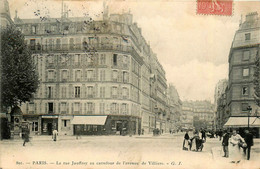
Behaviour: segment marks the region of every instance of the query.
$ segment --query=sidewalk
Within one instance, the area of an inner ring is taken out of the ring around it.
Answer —
[[[212,151],[212,156],[213,160],[217,162],[219,164],[219,168],[224,168],[230,165],[230,167],[234,167],[235,166],[238,168],[246,168],[255,169],[253,168],[259,169],[260,167],[259,159],[260,155],[260,139],[254,139],[254,145],[251,149],[251,156],[250,160],[246,160],[246,158],[245,156],[239,164],[235,164],[231,163],[231,159],[223,157],[222,157],[224,154],[222,146],[214,147],[212,148],[211,153]],[[241,153],[243,153],[243,151],[241,148]]]

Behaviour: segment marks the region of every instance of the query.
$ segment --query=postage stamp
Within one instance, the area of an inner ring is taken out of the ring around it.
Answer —
[[[222,15],[231,16],[232,14],[233,4],[233,0],[197,0],[197,14],[215,15]]]

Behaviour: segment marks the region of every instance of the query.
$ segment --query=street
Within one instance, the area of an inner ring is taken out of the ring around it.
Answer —
[[[231,168],[235,167],[240,168],[259,168],[260,166],[259,162],[257,161],[260,153],[260,140],[255,138],[255,144],[252,150],[252,156],[251,161],[243,160],[238,164],[234,164],[230,163],[230,160],[222,157],[221,143],[217,138],[209,139],[208,137],[206,144],[205,142],[203,152],[183,151],[182,148],[183,137],[184,133],[179,133],[174,135],[166,134],[159,136],[144,135],[138,136],[83,136],[77,140],[75,136],[60,136],[56,142],[52,141],[51,136],[34,136],[29,143],[27,143],[25,147],[22,146],[23,140],[5,140],[1,141],[1,167],[4,168],[46,168]]]

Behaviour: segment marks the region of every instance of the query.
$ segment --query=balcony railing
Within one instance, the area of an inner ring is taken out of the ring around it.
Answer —
[[[131,46],[123,45],[119,44],[107,43],[94,43],[87,45],[87,46],[83,44],[60,44],[56,45],[46,44],[40,44],[30,45],[31,50],[34,51],[38,52],[43,51],[76,51],[80,50],[88,52],[94,52],[97,50],[115,50],[127,52],[133,52],[137,54],[137,53],[133,47]]]

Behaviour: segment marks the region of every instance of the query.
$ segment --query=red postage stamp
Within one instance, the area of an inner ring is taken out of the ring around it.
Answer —
[[[231,16],[232,14],[233,4],[233,0],[197,0],[197,14],[201,14],[218,15],[222,15]]]

